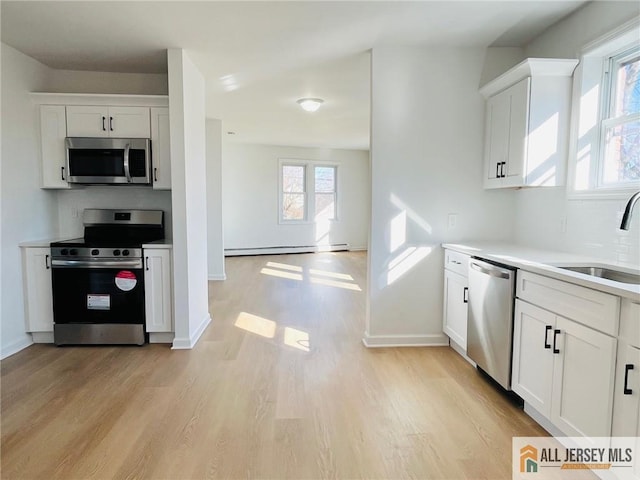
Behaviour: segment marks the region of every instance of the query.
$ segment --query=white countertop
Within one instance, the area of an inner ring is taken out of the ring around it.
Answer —
[[[467,242],[458,244],[443,243],[444,248],[483,258],[531,272],[565,281],[630,299],[640,303],[640,285],[628,284],[561,269],[559,266],[577,266],[586,264],[617,269],[630,272],[636,272],[640,271],[640,266],[607,261],[591,257],[563,252],[534,249],[514,244],[487,242]]]
[[[148,243],[142,244],[142,248],[170,249],[172,249],[172,240],[168,239],[163,239],[161,240],[153,241]]]

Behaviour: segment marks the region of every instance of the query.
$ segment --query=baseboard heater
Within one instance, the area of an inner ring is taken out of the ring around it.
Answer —
[[[349,251],[349,244],[318,245],[296,246],[257,247],[251,248],[233,248],[224,250],[224,256],[230,256],[255,255],[292,254],[293,253],[305,253],[328,252],[345,251]]]

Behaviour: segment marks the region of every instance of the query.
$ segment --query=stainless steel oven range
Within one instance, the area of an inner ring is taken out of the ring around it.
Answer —
[[[51,243],[54,331],[54,341],[56,345],[86,344],[144,344],[147,340],[145,328],[144,263],[141,244],[164,238],[164,216],[161,210],[120,210],[86,209],[83,214],[84,238]]]

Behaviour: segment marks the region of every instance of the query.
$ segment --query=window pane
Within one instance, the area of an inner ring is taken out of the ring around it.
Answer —
[[[335,192],[335,167],[315,167],[315,192]]]
[[[603,168],[603,184],[613,184],[621,182],[640,181],[640,120],[635,120],[607,128],[605,140],[605,156]]]
[[[640,56],[617,65],[616,78],[616,88],[615,86],[616,95],[613,114],[616,117],[640,112]]]
[[[304,220],[305,201],[305,197],[304,193],[283,193],[282,214],[283,220]]]
[[[305,190],[304,186],[305,166],[283,165],[282,169],[283,181],[283,192],[304,192]]]
[[[315,193],[315,219],[318,220],[319,219],[332,220],[336,218],[335,193]]]

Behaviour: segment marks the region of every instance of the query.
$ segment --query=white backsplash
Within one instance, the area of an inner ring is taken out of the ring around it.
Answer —
[[[118,209],[156,209],[165,211],[165,233],[167,238],[171,238],[172,226],[171,203],[171,191],[155,191],[149,187],[87,186],[87,187],[61,191],[58,192],[58,208],[60,237],[65,238],[79,237],[83,235],[82,214],[84,209],[89,208]]]
[[[550,189],[522,189],[517,194],[516,240],[520,245],[564,251],[591,256],[605,260],[640,265],[640,208],[634,210],[630,230],[624,231],[619,228],[626,200],[568,199],[564,187]]]

